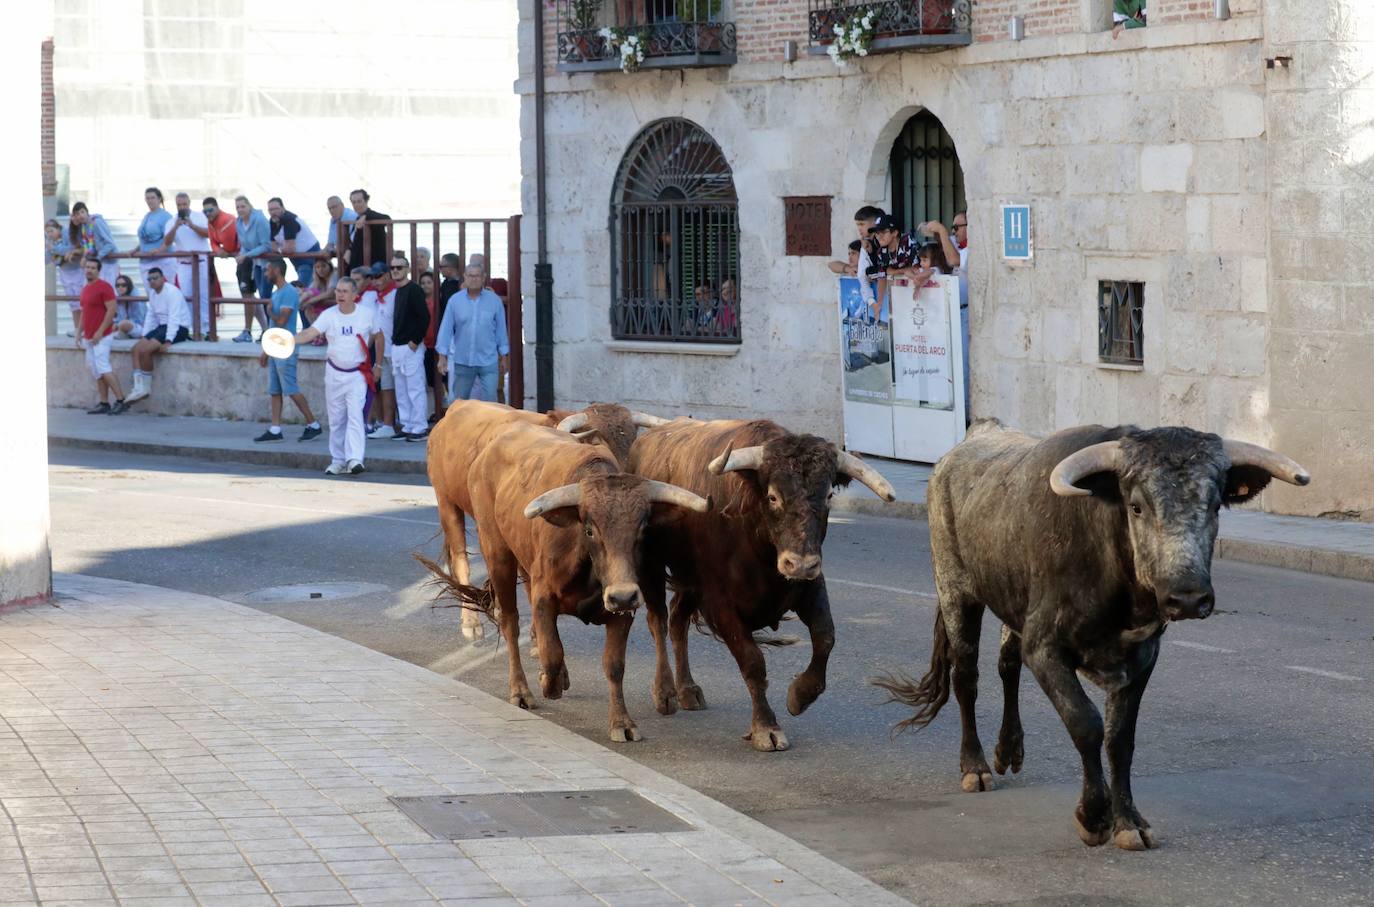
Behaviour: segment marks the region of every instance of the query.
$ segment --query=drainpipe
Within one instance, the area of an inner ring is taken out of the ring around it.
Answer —
[[[547,257],[546,194],[544,113],[545,94],[544,25],[544,0],[533,0],[534,11],[535,113],[537,237],[537,259],[535,267],[535,330],[536,410],[546,412],[554,407],[553,340],[553,286],[552,269]]]

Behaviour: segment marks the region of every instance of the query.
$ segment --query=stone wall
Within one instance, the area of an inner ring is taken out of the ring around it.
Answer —
[[[1353,0],[1266,0],[1264,57],[1292,56],[1291,68],[1267,70],[1266,128],[1268,137],[1270,190],[1265,215],[1270,225],[1270,319],[1272,339],[1266,360],[1274,379],[1270,407],[1274,443],[1313,467],[1314,485],[1302,491],[1278,488],[1273,495],[1277,509],[1374,519],[1371,471],[1374,447],[1374,355],[1374,126],[1374,10],[1366,3]]]
[[[957,145],[970,208],[973,411],[1037,433],[1086,422],[1190,425],[1297,453],[1319,479],[1313,490],[1267,493],[1263,505],[1287,512],[1364,511],[1374,507],[1364,435],[1370,403],[1351,403],[1343,375],[1363,375],[1370,279],[1368,92],[1353,85],[1370,74],[1368,45],[1311,46],[1368,23],[1335,0],[1328,15],[1288,9],[1281,24],[1272,22],[1279,4],[1234,0],[1230,21],[1212,20],[1210,4],[1160,0],[1150,27],[1121,33],[1078,29],[1019,41],[995,40],[934,54],[886,52],[838,69],[826,58],[748,60],[722,69],[548,76],[549,253],[555,276],[557,393],[560,406],[620,398],[644,409],[709,416],[771,415],[796,428],[842,437],[832,279],[822,259],[783,255],[782,195],[831,195],[835,258],[853,236],[848,214],[865,201],[888,205],[888,153],[905,120],[924,107],[939,117]],[[610,341],[609,208],[615,169],[634,134],[660,117],[686,117],[713,135],[735,172],[740,203],[742,344],[728,357],[644,351]],[[1145,284],[1143,367],[1109,367],[1097,361],[1097,281],[1138,280]],[[1034,265],[1013,265],[997,259],[999,205],[1014,201],[1033,205]],[[522,145],[525,211],[534,210],[532,130]],[[1293,71],[1266,71],[1264,57],[1296,47]],[[517,86],[532,123],[528,54]],[[1101,14],[1096,0],[1081,0],[1081,23]],[[523,241],[533,268],[534,218]]]
[[[266,422],[270,414],[267,390],[267,370],[259,365],[260,348],[255,344],[200,343],[185,342],[156,358],[152,396],[134,404],[135,412],[168,416],[201,416],[253,422]],[[84,355],[71,338],[49,337],[47,343],[47,400],[51,406],[90,408],[96,400],[94,382],[85,364]],[[318,419],[327,425],[323,386],[325,365],[323,347],[301,348],[298,365],[298,383]],[[110,364],[126,393],[132,388],[131,340],[115,340]],[[283,421],[294,425],[303,422],[290,399],[284,404]]]

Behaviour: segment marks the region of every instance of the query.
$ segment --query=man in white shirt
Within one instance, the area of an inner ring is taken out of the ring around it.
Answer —
[[[340,278],[335,290],[335,306],[324,311],[309,328],[296,334],[297,345],[306,344],[323,335],[327,341],[325,387],[330,437],[331,462],[324,472],[329,475],[356,475],[363,472],[365,446],[364,415],[367,393],[373,381],[368,348],[376,351],[380,363],[385,332],[374,310],[357,305],[357,286],[351,277]]]
[[[144,322],[141,329],[142,338],[132,347],[133,371],[133,389],[126,399],[126,404],[147,398],[151,391],[154,357],[189,338],[192,316],[190,308],[179,288],[168,281],[159,267],[149,268],[146,279],[149,295]]]
[[[180,252],[199,252],[204,254],[198,259],[198,297],[195,283],[197,266],[189,256],[176,258],[175,282],[185,298],[198,300],[199,328],[196,332],[197,339],[209,333],[209,300],[211,296],[211,286],[209,280],[210,253],[209,224],[203,212],[192,208],[189,195],[182,191],[176,195],[176,215],[167,225],[162,248]],[[195,327],[194,323],[189,323],[189,327]]]
[[[395,279],[403,273],[403,268],[378,262],[371,266],[368,273],[372,280],[370,295],[365,294],[364,299],[376,305],[378,322],[384,331],[383,356],[379,356],[377,363],[377,400],[376,409],[379,420],[366,434],[370,439],[393,439],[398,433],[395,425],[397,410],[390,335],[394,320],[396,289]]]

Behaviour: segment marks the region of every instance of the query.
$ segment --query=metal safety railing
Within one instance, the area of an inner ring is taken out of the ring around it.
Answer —
[[[523,337],[520,229],[520,215],[505,218],[453,218],[356,220],[361,242],[361,262],[368,265],[375,261],[388,261],[397,249],[396,230],[402,228],[409,245],[401,249],[413,265],[424,240],[429,242],[432,269],[437,276],[442,255],[453,251],[465,267],[471,254],[481,252],[488,283],[505,302],[510,350],[511,405],[520,407],[524,398],[523,377]],[[191,285],[189,293],[183,288],[192,317],[191,334],[217,342],[221,306],[266,307],[271,301],[255,296],[213,296],[202,282],[202,270],[208,275],[216,261],[236,256],[202,251],[124,252],[106,259],[169,260],[190,261]],[[337,251],[290,252],[270,251],[253,257],[260,259],[281,258],[288,261],[328,259],[336,261],[336,269],[342,277],[351,258],[350,224],[340,223],[335,241]],[[385,256],[373,256],[373,230],[366,227],[376,227],[385,238]],[[44,296],[48,304],[79,302],[79,296],[57,293]],[[147,302],[148,296],[118,296],[117,303]],[[494,267],[493,252],[504,251],[504,273]],[[208,324],[202,323],[201,301],[207,302]]]
[[[849,0],[808,0],[810,53],[826,53],[826,47],[836,40],[836,28],[852,28],[866,18],[869,23],[866,31],[872,52],[922,46],[932,49],[970,44],[972,13],[970,0],[872,0],[860,3]]]

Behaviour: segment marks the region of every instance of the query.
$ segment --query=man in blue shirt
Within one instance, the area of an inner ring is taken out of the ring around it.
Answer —
[[[265,300],[270,297],[271,287],[266,278],[263,264],[255,257],[271,250],[271,232],[267,219],[262,212],[253,208],[245,195],[236,197],[235,205],[238,216],[235,226],[239,244],[239,251],[235,258],[237,265],[237,275],[242,299],[253,299],[256,292],[258,298]],[[267,317],[264,306],[245,304],[245,329],[234,338],[234,342],[252,342],[251,328],[255,315],[261,327],[267,328]]]
[[[283,441],[281,422],[284,395],[290,396],[307,423],[300,441],[308,441],[320,436],[322,431],[304,395],[300,392],[297,379],[298,348],[294,348],[288,359],[269,358],[265,352],[260,354],[260,365],[268,369],[271,410],[271,425],[264,433],[253,439],[257,442]],[[270,303],[272,326],[286,329],[294,336],[297,332],[297,311],[299,307],[299,295],[295,287],[285,281],[286,265],[282,258],[269,258],[264,261],[265,277],[271,286]]]
[[[450,297],[436,338],[437,366],[440,375],[448,375],[450,399],[473,399],[473,383],[480,378],[482,391],[475,398],[492,402],[496,401],[496,388],[508,369],[509,348],[504,303],[491,289],[484,287],[483,268],[470,264],[465,270],[463,290]]]
[[[339,196],[331,196],[327,201],[327,208],[331,218],[323,240],[324,251],[332,253],[337,250],[340,224],[351,224],[357,220],[357,213],[344,205]],[[345,231],[349,230],[345,225]]]

